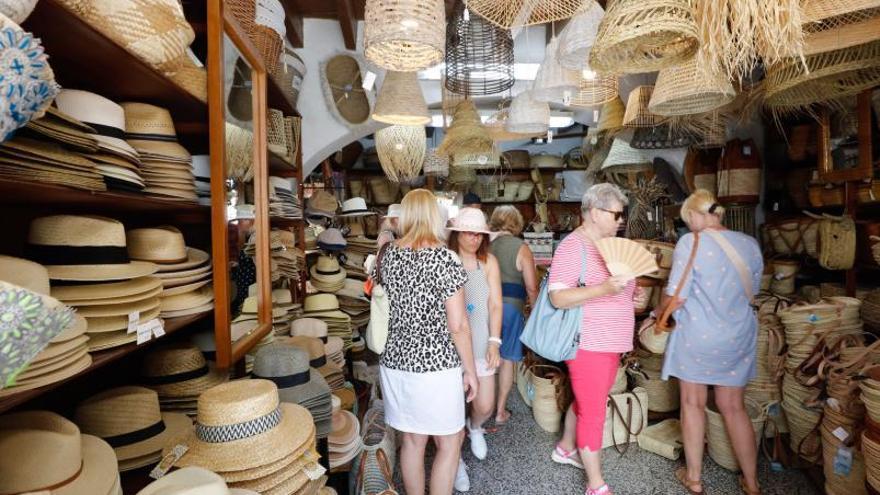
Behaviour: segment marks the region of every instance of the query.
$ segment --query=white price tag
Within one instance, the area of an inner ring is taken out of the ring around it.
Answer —
[[[746,146],[743,147],[743,153],[745,156],[749,156],[753,153],[752,152],[751,146],[746,145]]]
[[[842,427],[837,427],[832,433],[834,436],[838,438],[841,442],[845,442],[848,437],[849,437],[849,433]]]
[[[164,326],[164,322],[158,319],[149,320],[152,325],[151,328],[152,334],[154,338],[159,338],[165,335]]]
[[[653,222],[654,221],[653,214],[651,211],[647,211],[646,213],[647,219],[649,222]]]
[[[134,311],[128,314],[128,321],[127,334],[136,333],[140,318],[139,311]]]
[[[367,71],[362,84],[362,88],[369,91],[373,88],[377,75],[371,71]]]
[[[593,113],[593,121],[597,123],[598,123],[599,117],[599,110],[594,110]]]
[[[149,341],[152,337],[152,331],[151,326],[147,324],[137,326],[137,345],[141,345]]]
[[[553,139],[553,132],[552,130],[548,130],[547,137],[547,144],[552,143]]]

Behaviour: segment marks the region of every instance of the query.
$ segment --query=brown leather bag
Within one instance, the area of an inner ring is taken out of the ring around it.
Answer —
[[[674,293],[672,297],[667,299],[654,328],[655,333],[665,332],[669,332],[673,330],[675,326],[675,322],[671,317],[672,313],[684,304],[684,300],[679,297],[683,286],[686,284],[687,278],[692,270],[695,259],[699,246],[700,234],[694,231],[694,243],[687,263]]]

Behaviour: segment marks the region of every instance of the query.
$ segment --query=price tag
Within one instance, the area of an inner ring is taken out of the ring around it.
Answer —
[[[753,153],[752,152],[751,146],[747,145],[745,146],[744,146],[742,151],[745,156],[749,156]]]
[[[852,450],[845,447],[839,447],[834,459],[834,473],[841,476],[849,476],[852,466]]]
[[[772,208],[774,212],[778,212],[780,207],[779,204],[779,202],[774,202],[773,204],[773,208]]]
[[[152,328],[152,334],[154,338],[159,338],[165,335],[164,326],[164,322],[158,319],[154,319],[149,322],[153,323]]]
[[[552,130],[548,130],[547,137],[547,144],[552,143],[553,139],[553,132]]]
[[[841,442],[845,442],[848,437],[849,437],[849,433],[842,427],[837,427],[832,433],[834,436],[838,438]]]
[[[127,334],[136,333],[140,318],[139,311],[134,311],[128,314],[128,321]]]
[[[377,75],[371,71],[367,71],[362,84],[362,88],[369,91],[373,88]]]
[[[647,211],[646,214],[647,219],[649,222],[653,222],[654,218],[653,219],[653,214],[651,211]]]
[[[599,110],[594,110],[593,113],[593,120],[594,122],[598,122],[599,118]]]
[[[137,326],[137,345],[141,345],[149,341],[152,337],[152,332],[151,327],[147,324]]]

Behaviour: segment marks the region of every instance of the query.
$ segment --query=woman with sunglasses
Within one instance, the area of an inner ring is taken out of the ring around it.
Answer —
[[[587,484],[585,495],[604,495],[613,493],[602,476],[600,455],[606,411],[606,400],[615,379],[621,354],[632,350],[634,327],[634,302],[635,281],[631,278],[610,275],[600,254],[593,243],[600,239],[615,236],[622,223],[628,199],[620,189],[612,184],[602,183],[590,187],[583,196],[581,208],[582,224],[565,238],[555,251],[548,280],[550,300],[555,307],[564,309],[582,306],[582,314],[579,347],[575,358],[567,362],[572,388],[575,398],[574,402],[566,413],[563,436],[550,456],[555,462],[574,466],[586,470]]]

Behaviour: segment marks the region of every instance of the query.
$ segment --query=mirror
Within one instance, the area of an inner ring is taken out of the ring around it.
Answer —
[[[820,179],[825,182],[839,182],[869,179],[872,177],[871,148],[871,90],[841,101],[840,108],[823,108],[819,115],[819,171]]]

